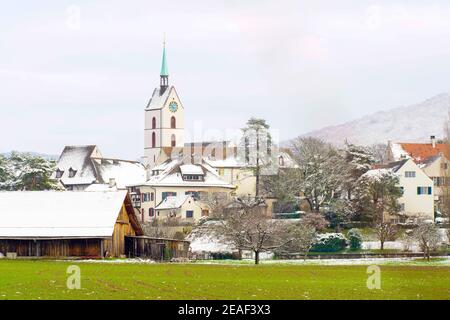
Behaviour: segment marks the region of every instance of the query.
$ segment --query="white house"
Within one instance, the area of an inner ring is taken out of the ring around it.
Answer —
[[[201,206],[200,202],[190,195],[179,195],[177,196],[169,196],[164,199],[155,209],[155,214],[156,218],[161,219],[165,218],[178,219],[190,221],[195,222],[201,219],[203,211],[202,204]]]
[[[434,209],[433,182],[413,160],[409,158],[404,160],[390,163],[386,165],[377,166],[377,170],[389,170],[397,175],[399,179],[399,185],[402,191],[402,196],[398,199],[401,209],[401,213],[408,218],[419,218],[434,219]]]

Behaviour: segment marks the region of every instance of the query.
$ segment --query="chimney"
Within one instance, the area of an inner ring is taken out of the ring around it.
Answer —
[[[431,144],[433,148],[436,148],[436,139],[434,135],[432,135],[431,137],[430,135]]]
[[[110,178],[109,181],[109,188],[114,188],[116,186],[116,182],[115,178]]]

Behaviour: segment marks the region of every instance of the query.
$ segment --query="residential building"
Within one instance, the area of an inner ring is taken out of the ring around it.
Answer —
[[[423,218],[434,220],[434,211],[433,180],[427,176],[419,166],[410,158],[399,161],[393,162],[383,165],[379,165],[372,171],[379,170],[388,170],[396,174],[399,179],[399,186],[402,191],[402,195],[398,200],[399,204],[401,208],[400,213],[407,219]]]
[[[151,171],[151,175],[146,182],[132,185],[129,186],[135,208],[139,209],[140,213],[140,220],[144,222],[148,222],[154,219],[166,217],[168,215],[157,215],[156,208],[161,205],[167,197],[182,197],[188,195],[192,196],[196,200],[209,193],[224,193],[229,194],[233,192],[235,187],[222,179],[218,174],[214,168],[210,167],[207,163],[195,164],[190,163],[190,157],[181,158],[171,160],[167,160],[163,163],[154,167]],[[208,215],[208,208],[205,204],[197,203],[202,209],[202,215]],[[198,214],[193,219],[197,220]]]
[[[441,211],[448,207],[445,201],[449,201],[450,193],[450,170],[449,166],[450,154],[450,145],[447,143],[439,143],[435,136],[430,136],[430,143],[395,143],[389,142],[386,155],[388,161],[397,161],[405,159],[413,159],[421,168],[425,174],[433,180],[434,187],[433,190],[436,209]]]
[[[92,191],[126,189],[127,185],[143,182],[146,180],[146,171],[144,166],[140,162],[127,160],[104,158],[96,145],[88,145],[86,146],[66,146],[63,151],[58,161],[55,172],[52,174],[52,178],[58,180],[65,189],[71,191]]]

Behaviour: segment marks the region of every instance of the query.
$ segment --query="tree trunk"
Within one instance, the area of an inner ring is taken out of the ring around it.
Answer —
[[[254,251],[255,255],[255,265],[258,265],[260,260],[259,255],[260,252],[258,251]]]
[[[242,260],[242,249],[238,249],[238,260]]]
[[[426,249],[427,261],[430,261],[430,250],[428,246]]]
[[[384,243],[385,241],[384,240],[380,240],[380,248],[382,252],[384,249]]]

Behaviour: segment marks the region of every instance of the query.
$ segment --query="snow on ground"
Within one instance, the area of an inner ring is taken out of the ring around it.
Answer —
[[[450,267],[450,257],[446,256],[443,257],[433,257],[432,261],[429,262],[420,258],[371,258],[349,259],[310,259],[304,260],[300,259],[286,260],[264,260],[260,261],[261,264],[272,265],[329,265],[331,266],[350,265],[420,265],[441,266]],[[254,264],[254,260],[247,259],[245,260],[207,260],[195,262],[201,264],[213,264],[236,265],[250,265]],[[439,258],[436,261],[434,258]]]
[[[405,244],[399,241],[389,241],[384,243],[384,249],[389,249],[404,250],[405,248]],[[364,241],[362,244],[362,249],[367,250],[380,249],[380,241]],[[410,251],[415,252],[420,252],[418,243],[414,243],[410,245]]]
[[[85,263],[104,264],[152,264],[157,263],[153,260],[149,259],[141,259],[137,258],[133,259],[129,258],[130,259],[97,259],[77,260],[68,260],[75,263]],[[66,260],[59,260],[62,261],[68,261]]]

